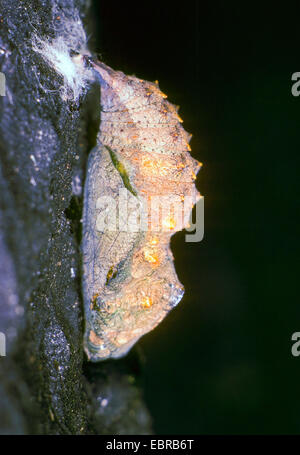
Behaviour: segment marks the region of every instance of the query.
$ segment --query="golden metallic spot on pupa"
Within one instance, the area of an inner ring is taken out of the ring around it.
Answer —
[[[166,99],[168,96],[163,92],[159,89],[155,91],[157,92],[155,93],[158,93],[162,98]]]
[[[106,281],[106,286],[110,281],[110,280],[116,277],[117,273],[117,269],[113,266],[111,266],[107,274]]]
[[[185,163],[181,162],[179,162],[176,167],[177,167],[178,170],[183,169],[186,167]]]
[[[147,296],[142,298],[141,304],[143,308],[147,309],[151,307],[153,303],[152,299],[149,297]]]
[[[149,169],[153,169],[154,167],[154,162],[150,159],[142,159],[142,166]]]
[[[159,239],[157,237],[153,237],[150,241],[149,243],[152,245],[157,245],[159,243]]]
[[[144,252],[144,257],[146,261],[152,264],[158,264],[159,260],[157,253],[155,253],[152,249],[146,248],[145,248],[143,252]]]
[[[97,294],[94,294],[91,301],[90,308],[92,310],[98,310],[99,308],[99,306],[97,304],[97,298],[98,298],[100,294],[99,293],[95,293]]]
[[[176,223],[173,217],[168,217],[163,220],[163,227],[168,228],[166,229],[172,230],[176,227]]]
[[[146,172],[148,174],[159,175],[164,176],[168,174],[170,170],[170,165],[164,160],[160,159],[156,160],[152,160],[147,158],[143,159],[142,160],[142,172]]]

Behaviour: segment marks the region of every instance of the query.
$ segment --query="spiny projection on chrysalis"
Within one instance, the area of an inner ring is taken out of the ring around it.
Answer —
[[[123,357],[141,336],[153,329],[182,298],[184,290],[176,275],[170,244],[170,236],[188,225],[191,209],[200,197],[194,184],[200,165],[190,154],[190,135],[183,129],[177,107],[166,100],[166,95],[161,92],[157,82],[153,83],[113,70],[101,62],[97,62],[89,58],[89,63],[94,69],[101,85],[101,120],[96,147],[91,151],[88,162],[84,199],[83,234],[82,250],[83,258],[83,287],[86,323],[84,341],[84,347],[89,359],[95,361]]]

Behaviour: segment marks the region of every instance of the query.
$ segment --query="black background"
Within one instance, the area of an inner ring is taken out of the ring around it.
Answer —
[[[296,222],[298,200],[297,187],[300,99],[291,95],[291,74],[300,70],[299,51],[299,9],[288,3],[284,10],[275,4],[250,6],[217,1],[213,2],[184,1],[179,4],[164,2],[101,2],[94,0],[95,29],[90,39],[91,48],[100,53],[102,60],[113,68],[152,81],[158,79],[162,90],[174,104],[179,104],[185,129],[193,134],[192,155],[204,164],[196,182],[198,189],[205,198],[205,239],[199,243],[185,243],[185,233],[178,233],[172,241],[177,273],[186,290],[183,300],[154,331],[144,337],[135,349],[140,350],[144,359],[142,371],[146,401],[154,419],[154,428],[157,434],[300,433],[300,401],[299,397],[300,359],[291,355],[291,334],[300,330],[298,287],[298,264]]]

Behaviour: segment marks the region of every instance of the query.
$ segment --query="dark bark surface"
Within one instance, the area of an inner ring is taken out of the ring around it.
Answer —
[[[89,94],[75,101],[62,95],[63,78],[32,48],[32,36],[36,35],[42,39],[54,39],[59,36],[78,47],[81,43],[82,21],[87,21],[89,3],[83,0],[39,1],[11,1],[1,0],[0,5],[0,71],[6,76],[6,95],[0,98],[0,329],[7,337],[7,357],[0,357],[0,433],[100,434],[115,433],[149,433],[151,429],[150,417],[142,399],[140,388],[137,384],[139,358],[134,352],[127,360],[98,364],[86,365],[82,347],[83,315],[81,291],[80,236],[81,229],[82,191],[87,154],[93,144],[98,116],[92,87]],[[69,23],[73,23],[71,34]]]

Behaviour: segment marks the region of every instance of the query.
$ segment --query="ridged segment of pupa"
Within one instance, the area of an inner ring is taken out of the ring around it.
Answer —
[[[93,65],[101,83],[101,121],[96,148],[90,153],[85,187],[83,229],[83,257],[84,277],[83,284],[86,321],[84,347],[90,360],[95,361],[121,357],[126,354],[141,336],[153,329],[182,298],[184,290],[176,275],[170,244],[170,236],[187,226],[192,207],[200,197],[193,183],[201,164],[191,157],[189,144],[190,136],[183,128],[175,106],[168,102],[156,83],[148,82],[112,69],[99,62]],[[137,204],[145,201],[152,207],[151,214],[146,217],[147,230],[132,232],[125,229],[103,229],[99,224],[99,198],[112,197],[116,203],[116,212],[121,214],[125,204],[128,209],[125,215],[125,224],[135,217]],[[184,203],[188,200],[189,204],[182,217]],[[119,198],[120,188],[126,198]],[[157,200],[162,202],[163,207],[156,206]],[[165,206],[172,207],[164,213]]]

